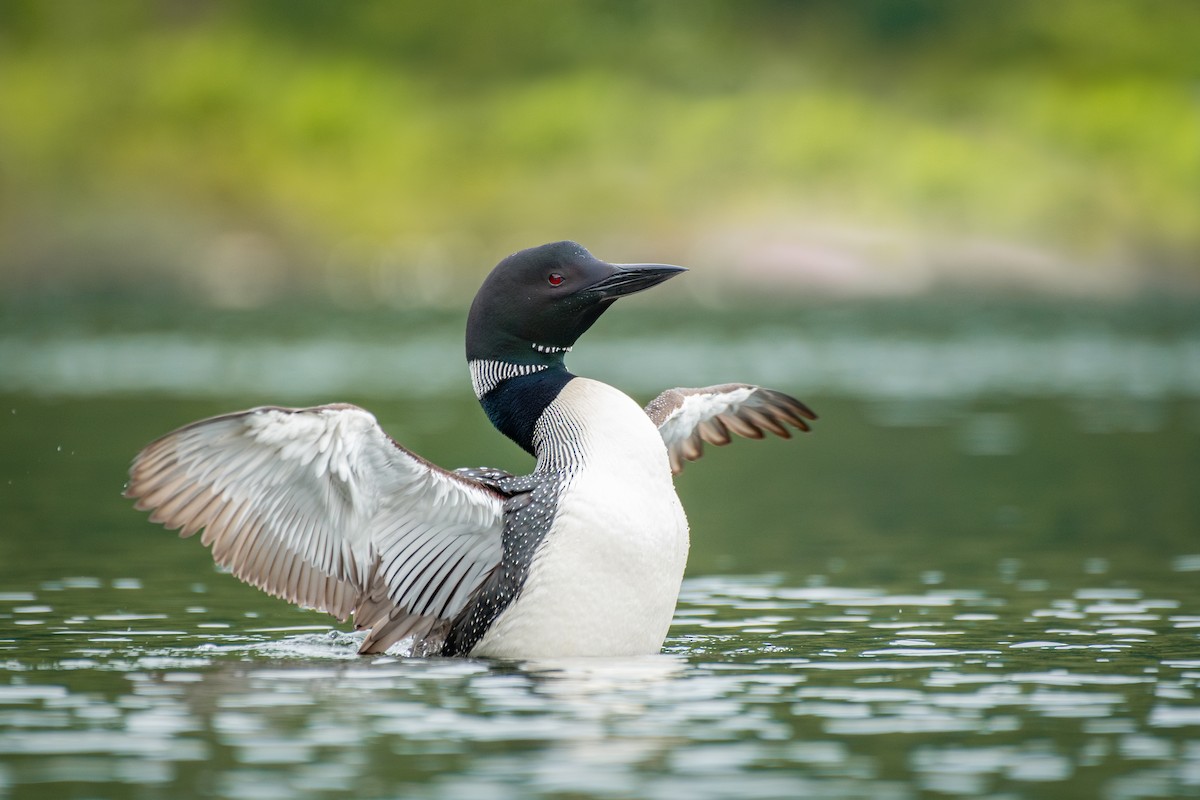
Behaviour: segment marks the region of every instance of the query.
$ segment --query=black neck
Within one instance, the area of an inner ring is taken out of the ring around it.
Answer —
[[[560,354],[549,366],[536,372],[503,380],[484,396],[480,401],[488,417],[495,427],[532,455],[536,455],[533,444],[533,435],[536,424],[549,404],[556,398],[564,386],[575,376],[566,370]]]

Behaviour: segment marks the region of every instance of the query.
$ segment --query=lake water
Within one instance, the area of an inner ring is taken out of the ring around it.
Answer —
[[[1181,305],[1059,306],[1032,303],[986,306],[948,302],[915,308],[847,305],[745,314],[633,311],[605,319],[568,363],[647,400],[662,388],[740,379],[795,392],[822,415],[815,432],[792,441],[736,442],[689,466],[676,482],[693,527],[688,576],[664,653],[650,658],[523,662],[356,657],[356,638],[322,614],[297,610],[215,572],[204,548],[151,525],[120,496],[129,458],[149,439],[197,417],[268,402],[297,405],[340,399],[366,405],[398,440],[446,467],[485,464],[526,471],[530,461],[489,427],[470,394],[455,315],[314,310],[224,313],[105,306],[4,308],[0,338],[0,798],[531,798],[905,798],[928,797],[1162,798],[1200,796],[1200,314]]]

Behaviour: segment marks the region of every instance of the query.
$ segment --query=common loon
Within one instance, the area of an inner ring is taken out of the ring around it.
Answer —
[[[807,432],[815,414],[798,400],[779,392],[744,384],[667,390],[643,409],[624,393],[599,381],[575,376],[564,367],[564,355],[616,299],[657,285],[685,269],[661,264],[610,265],[573,242],[558,242],[520,251],[501,261],[483,283],[470,308],[465,350],[475,393],[494,426],[537,459],[533,473],[521,476],[490,468],[443,470],[392,441],[369,412],[348,403],[304,408],[262,407],[191,423],[149,444],[134,458],[125,494],[156,521],[188,538],[200,531],[216,562],[246,582],[301,606],[323,610],[344,621],[353,613],[357,629],[369,629],[359,653],[378,653],[407,640],[410,654],[510,658],[646,654],[660,651],[676,606],[689,546],[688,523],[673,486],[673,475],[702,454],[702,443],[727,444],[732,432],[751,438],[790,435],[785,423]]]

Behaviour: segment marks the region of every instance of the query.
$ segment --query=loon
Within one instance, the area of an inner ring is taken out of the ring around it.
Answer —
[[[805,432],[816,415],[800,401],[780,392],[744,384],[666,390],[644,409],[615,387],[567,371],[563,357],[615,300],[661,283],[687,270],[663,264],[609,264],[574,242],[557,242],[517,252],[501,261],[484,281],[469,311],[465,349],[475,393],[493,426],[537,459],[533,473],[519,476],[494,468],[441,469],[390,439],[367,410],[345,403],[304,408],[260,407],[191,423],[149,444],[134,458],[125,492],[150,519],[186,538],[198,533],[219,566],[270,594],[369,629],[358,652],[379,653],[407,642],[409,655],[514,658],[639,655],[660,652],[673,617],[689,548],[688,526],[672,477],[702,453],[703,443],[726,445],[732,432],[750,438],[790,435],[787,424]]]

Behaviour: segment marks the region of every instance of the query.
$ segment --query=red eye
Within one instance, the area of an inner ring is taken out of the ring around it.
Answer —
[[[551,273],[548,277],[548,281],[551,286],[559,286],[564,282],[564,278],[561,274],[557,273]]]

